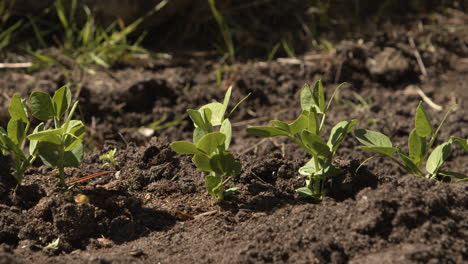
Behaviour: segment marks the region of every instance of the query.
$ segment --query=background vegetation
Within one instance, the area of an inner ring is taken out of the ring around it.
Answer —
[[[464,11],[468,10],[468,1],[443,0],[439,1],[410,0],[406,1],[398,0],[377,1],[365,0],[340,1],[336,0],[293,0],[289,1],[277,0],[198,0],[194,1],[178,0],[128,1],[124,0],[98,1],[75,0],[67,1],[0,0],[0,56],[5,57],[5,51],[33,51],[46,48],[55,47],[68,54],[87,45],[82,51],[87,54],[93,53],[93,48],[110,49],[108,43],[122,45],[120,52],[142,52],[140,45],[147,51],[178,52],[185,55],[193,51],[204,51],[203,55],[226,55],[231,61],[258,58],[264,59],[279,56],[293,56],[301,53],[310,48],[321,48],[327,40],[356,36],[361,33],[377,30],[388,22],[403,23],[420,19],[430,19],[427,14],[449,8],[456,8]],[[104,58],[81,58],[85,63],[94,63],[106,66],[117,62],[103,55]],[[124,55],[117,52],[117,57]],[[71,57],[81,57],[75,54]]]

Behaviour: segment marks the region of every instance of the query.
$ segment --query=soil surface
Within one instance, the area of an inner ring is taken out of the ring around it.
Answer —
[[[392,27],[363,37],[339,42],[329,51],[311,51],[298,58],[220,66],[216,62],[191,59],[152,62],[139,65],[129,65],[87,76],[79,95],[80,109],[78,116],[86,122],[88,129],[84,162],[80,167],[67,170],[69,180],[106,170],[98,156],[117,147],[116,172],[84,182],[67,191],[60,190],[55,172],[38,162],[27,172],[22,186],[16,186],[10,173],[11,161],[7,156],[0,159],[0,263],[308,263],[463,263],[468,261],[468,182],[444,182],[414,178],[386,159],[373,159],[356,173],[359,164],[373,154],[357,149],[358,143],[353,137],[347,137],[334,162],[346,171],[346,175],[321,203],[299,199],[294,190],[304,185],[304,178],[296,172],[310,157],[287,139],[259,139],[244,132],[247,125],[261,125],[272,119],[293,120],[300,112],[299,93],[303,85],[322,78],[329,96],[338,83],[348,82],[332,107],[326,127],[326,135],[333,125],[342,120],[359,119],[358,127],[380,131],[389,136],[395,145],[405,148],[407,136],[414,126],[414,112],[421,98],[418,88],[444,111],[426,108],[437,125],[450,104],[457,103],[459,107],[448,118],[437,143],[441,143],[452,135],[468,138],[467,86],[468,82],[468,16],[453,10],[447,16],[435,15],[429,23]],[[187,108],[196,108],[213,100],[221,100],[227,87],[233,84],[232,106],[251,92],[250,96],[231,116],[234,130],[232,151],[243,164],[241,175],[227,183],[227,187],[237,187],[238,191],[221,203],[216,202],[206,193],[203,177],[192,164],[189,157],[175,154],[168,146],[173,140],[190,140],[193,127],[184,114]],[[25,97],[33,90],[53,92],[67,81],[61,69],[49,68],[32,73],[17,71],[2,72],[0,79],[0,124],[6,127],[8,99],[16,92]],[[467,156],[460,148],[454,147],[446,167],[468,175]],[[142,128],[158,120],[180,120],[177,124],[155,131]],[[79,204],[74,199],[77,194],[89,196],[90,203]],[[43,248],[57,238],[61,239],[57,250]],[[215,72],[223,68],[223,83],[217,84]]]

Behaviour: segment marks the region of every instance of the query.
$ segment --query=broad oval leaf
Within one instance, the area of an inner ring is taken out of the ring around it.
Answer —
[[[398,151],[398,154],[400,158],[405,166],[405,170],[409,173],[410,173],[416,176],[420,176],[422,177],[423,175],[419,168],[417,164],[416,164],[404,153],[400,151]]]
[[[234,156],[230,153],[226,152],[224,153],[217,154],[210,158],[210,166],[214,172],[222,175],[229,176],[236,176],[240,173],[241,167],[241,166],[239,162],[235,160]]]
[[[312,92],[310,87],[308,84],[304,84],[300,94],[300,101],[302,110],[309,111],[310,111],[314,103]]]
[[[43,142],[48,142],[59,145],[63,142],[61,138],[63,134],[64,130],[63,128],[59,128],[57,129],[50,129],[42,131],[39,131],[35,133],[31,134],[27,137],[30,140],[35,140]]]
[[[84,125],[82,121],[76,120],[71,120],[69,123],[68,130],[66,133],[66,137],[64,141],[65,150],[68,151],[74,149],[79,143],[80,145],[85,136],[86,130]]]
[[[316,107],[318,108],[317,111],[319,113],[325,113],[326,104],[325,99],[325,95],[323,85],[321,80],[319,80],[315,82],[313,92],[312,92]]]
[[[443,171],[441,170],[437,173],[439,174],[443,176],[444,176],[452,178],[459,179],[464,181],[468,180],[468,177],[465,175],[461,173],[450,171]]]
[[[211,115],[210,114],[208,121],[212,124],[210,125],[216,126],[221,125],[224,119],[225,110],[224,105],[218,102],[214,102],[205,105],[200,108],[201,111],[204,111],[206,109],[210,109]]]
[[[424,105],[420,102],[416,110],[415,122],[415,126],[417,134],[421,137],[427,137],[432,135],[433,130],[428,116],[425,110]]]
[[[435,148],[432,152],[428,158],[426,165],[426,170],[433,175],[437,174],[438,169],[440,168],[449,155],[450,153],[451,145],[449,142],[445,142]]]
[[[3,153],[10,152],[17,156],[18,157],[23,160],[27,160],[27,159],[23,152],[19,147],[19,146],[14,143],[8,136],[7,132],[1,127],[0,128],[0,147],[2,147],[2,151]]]
[[[298,193],[299,197],[304,198],[313,196],[314,194],[309,188],[305,187],[302,187],[295,190]]]
[[[225,143],[225,149],[226,151],[229,147],[231,142],[232,136],[232,127],[230,122],[229,119],[225,119],[221,125],[220,130],[220,132],[224,134],[226,136]]]
[[[193,143],[196,144],[200,141],[201,138],[207,134],[203,129],[199,127],[195,127],[193,134]]]
[[[302,111],[301,115],[294,121],[289,125],[289,130],[292,135],[294,135],[304,130],[308,129],[309,126],[308,111]]]
[[[223,145],[226,139],[225,135],[219,132],[213,132],[207,134],[200,139],[200,140],[196,145],[197,149],[198,149],[203,152],[208,156],[212,154],[218,147],[219,146]]]
[[[193,122],[195,126],[195,127],[199,127],[205,131],[207,131],[205,124],[203,120],[203,118],[201,114],[198,110],[190,109],[188,109],[187,112],[189,116]]]
[[[38,154],[44,164],[50,167],[78,167],[81,163],[83,155],[83,145],[81,144],[72,150],[64,152],[63,161],[60,157],[61,146],[59,145],[48,142],[39,142],[37,147],[38,149]]]
[[[42,121],[45,121],[49,119],[53,119],[55,117],[55,113],[54,108],[51,97],[46,93],[38,91],[34,91],[30,96],[30,106],[32,114],[34,117]]]
[[[311,111],[307,111],[305,114],[307,115],[308,119],[308,124],[307,131],[308,131],[314,134],[318,134],[319,130],[319,125],[317,113],[315,109],[311,109]]]
[[[66,112],[69,107],[71,103],[71,97],[72,97],[70,89],[66,86],[64,86],[55,92],[55,93],[52,99],[54,106],[56,114],[56,119],[60,119],[62,115]]]
[[[362,129],[356,129],[355,132],[355,136],[359,142],[366,146],[373,147],[386,147],[390,148],[392,147],[392,143],[388,137],[383,134],[382,133],[370,130]]]
[[[213,172],[213,170],[210,165],[210,158],[206,155],[202,153],[199,152],[193,156],[192,161],[199,170],[206,172]]]
[[[348,122],[349,121],[342,121],[338,123],[332,128],[329,139],[327,143],[327,145],[331,148],[333,153],[335,153],[338,148],[343,141],[346,135],[355,127],[357,123],[357,119],[355,119]]]
[[[274,120],[270,121],[271,124],[285,131],[288,131],[286,132],[293,134],[290,132],[290,128],[288,124],[284,122],[277,120]]]
[[[25,105],[18,94],[15,94],[12,98],[10,102],[9,109],[9,113],[12,119],[20,120],[24,123],[28,123],[29,122]]]
[[[360,149],[375,152],[387,156],[391,157],[394,153],[398,151],[398,148],[392,147],[383,147],[369,146],[371,147],[365,146],[361,146]]]
[[[170,144],[170,148],[175,152],[179,154],[196,154],[198,151],[195,144],[192,143],[187,141],[177,141]]]
[[[230,86],[226,92],[223,102],[223,108],[222,110],[223,114],[223,118],[225,114],[227,110],[227,109],[230,99],[232,91],[232,86]]]
[[[317,172],[317,168],[316,168],[314,159],[310,159],[305,165],[299,168],[299,173],[302,175],[309,176],[314,174]]]
[[[15,145],[19,145],[23,142],[24,138],[26,135],[26,130],[25,132],[26,125],[22,120],[18,119],[10,119],[10,120],[7,125],[7,130],[8,136],[12,141]]]
[[[220,201],[224,199],[224,193],[222,183],[223,179],[221,176],[215,175],[207,175],[205,178],[205,185],[207,189],[209,194],[213,196],[217,201]]]
[[[417,130],[413,129],[410,134],[408,139],[408,143],[409,157],[417,166],[421,165],[423,157],[425,156],[426,142],[425,138],[419,136],[416,131]]]
[[[318,157],[331,158],[331,151],[329,147],[323,139],[319,136],[314,134],[307,131],[303,131],[301,134],[301,140],[302,142],[313,155]]]
[[[264,126],[253,126],[247,128],[247,132],[252,135],[262,137],[268,137],[285,136],[289,136],[288,132],[276,127]]]

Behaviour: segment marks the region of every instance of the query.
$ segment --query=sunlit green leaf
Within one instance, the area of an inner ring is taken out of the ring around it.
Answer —
[[[187,112],[192,120],[196,127],[199,127],[205,131],[207,131],[205,124],[203,120],[203,118],[201,114],[198,110],[188,109]]]
[[[196,144],[198,143],[201,138],[207,134],[202,128],[198,127],[197,126],[194,130],[193,135],[193,143]]]
[[[23,140],[26,135],[26,130],[25,132],[26,125],[22,120],[18,119],[10,119],[10,120],[7,125],[7,130],[8,136],[12,141],[15,145],[22,144]]]
[[[222,153],[214,155],[210,160],[210,166],[213,170],[214,171],[219,174],[229,176],[235,176],[239,174],[240,172],[241,167],[240,163],[236,161],[233,155],[227,152],[223,153]]]
[[[213,170],[211,167],[210,162],[210,158],[206,155],[202,153],[199,152],[193,156],[192,161],[198,169],[199,169],[205,172],[213,172]]]
[[[308,149],[308,150],[312,152],[314,156],[328,158],[330,158],[332,153],[331,153],[330,149],[324,140],[319,136],[311,133],[307,131],[303,131],[301,134],[301,139],[303,143]]]
[[[300,95],[301,108],[306,111],[310,111],[314,104],[314,102],[312,92],[310,86],[307,84],[305,84],[302,89]]]
[[[423,157],[425,156],[426,148],[426,142],[425,138],[421,137],[417,134],[416,129],[412,130],[409,136],[408,141],[409,156],[412,161],[419,167],[419,166],[422,162]]]
[[[421,101],[418,106],[416,111],[415,122],[415,126],[417,134],[421,137],[427,137],[432,135],[433,130],[428,116],[425,110],[424,106]]]
[[[12,119],[20,120],[24,123],[28,123],[29,122],[25,105],[24,104],[18,94],[15,94],[12,98],[10,102],[9,109],[9,113]]]
[[[262,137],[269,137],[284,136],[288,136],[289,134],[288,132],[276,127],[262,126],[253,126],[247,128],[247,132],[252,135]]]
[[[202,150],[205,154],[209,155],[213,153],[218,147],[219,146],[223,145],[226,139],[225,135],[219,132],[213,132],[208,134],[207,134],[200,139],[200,140],[196,145],[197,149]]]
[[[23,152],[19,147],[19,146],[14,143],[8,136],[7,132],[1,127],[0,128],[0,145],[3,149],[2,152],[10,152],[12,153],[23,160],[26,160],[26,158]]]
[[[52,99],[54,106],[56,114],[56,119],[60,119],[62,115],[66,112],[71,103],[71,97],[72,97],[70,89],[66,86],[61,87],[58,91],[56,91]]]
[[[30,106],[32,114],[34,117],[42,121],[45,121],[49,119],[53,119],[55,115],[55,113],[51,97],[47,93],[36,91],[37,92],[33,92],[30,96]]]
[[[60,154],[62,146],[48,142],[38,142],[38,152],[39,156],[44,163],[48,166],[53,167],[78,167],[81,163],[83,155],[83,145],[81,144],[72,150],[64,152],[63,161],[61,158]]]
[[[398,154],[404,165],[407,172],[417,176],[422,176],[422,173],[417,165],[404,153],[400,151],[398,151]]]
[[[35,140],[43,142],[48,142],[59,145],[63,143],[61,137],[64,132],[62,127],[57,129],[50,129],[42,131],[39,131],[35,133],[30,134],[27,138],[30,140]]]
[[[289,125],[289,130],[292,135],[294,135],[304,130],[308,129],[309,124],[308,113],[310,112],[306,111],[303,111],[299,117]]]
[[[177,141],[171,143],[170,146],[173,151],[179,154],[196,154],[198,151],[195,144],[185,141]]]
[[[207,175],[205,178],[205,184],[209,194],[211,194],[215,199],[219,201],[223,200],[224,196],[224,194],[222,186],[222,177],[221,177],[217,175]]]
[[[200,110],[209,109],[211,114],[209,120],[212,125],[215,126],[221,125],[224,118],[225,111],[224,106],[223,104],[217,102],[213,102],[213,103],[208,104],[201,107]]]
[[[305,187],[302,187],[295,190],[298,193],[299,197],[304,198],[314,196],[314,193],[309,188]]]
[[[232,86],[230,86],[226,92],[223,102],[223,108],[221,112],[222,112],[222,113],[223,119],[225,114],[227,110],[227,109],[230,99],[232,91]]]
[[[333,153],[335,153],[347,134],[355,127],[357,123],[357,119],[355,119],[348,122],[349,121],[342,121],[336,124],[332,129],[330,133],[330,136],[327,145],[331,148]]]
[[[438,173],[440,175],[452,178],[459,179],[464,181],[468,180],[468,176],[465,175],[461,173],[450,171],[445,171],[439,170]]]
[[[434,149],[428,158],[426,165],[426,170],[433,175],[436,174],[438,170],[447,158],[449,156],[451,148],[451,144],[447,142],[445,142]]]
[[[221,125],[220,130],[220,132],[224,134],[226,136],[225,143],[225,149],[226,151],[229,147],[231,142],[232,136],[232,127],[230,122],[229,119],[225,119]]]
[[[356,129],[355,132],[355,136],[359,142],[366,146],[373,147],[386,147],[391,148],[392,144],[389,138],[383,134],[382,133],[370,130],[362,129]]]
[[[271,124],[281,129],[281,130],[288,131],[286,132],[293,134],[290,132],[290,128],[288,124],[284,122],[277,120],[273,120],[269,122],[271,123]]]
[[[310,159],[305,165],[300,168],[299,167],[299,172],[302,176],[303,175],[309,176],[314,174],[318,171],[316,170],[320,170],[320,166],[319,168],[316,167],[314,159]]]
[[[315,82],[313,92],[312,91],[314,102],[315,100],[315,104],[318,108],[317,111],[317,113],[325,113],[326,104],[325,99],[325,95],[323,85],[321,80],[319,80]]]

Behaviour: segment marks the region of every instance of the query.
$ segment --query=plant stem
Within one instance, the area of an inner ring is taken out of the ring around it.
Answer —
[[[441,128],[445,122],[449,114],[457,105],[458,104],[454,104],[450,106],[450,107],[447,111],[438,127],[437,128],[430,141],[426,148],[426,152],[424,158],[421,160],[426,160],[429,153],[429,151],[434,143]]]

